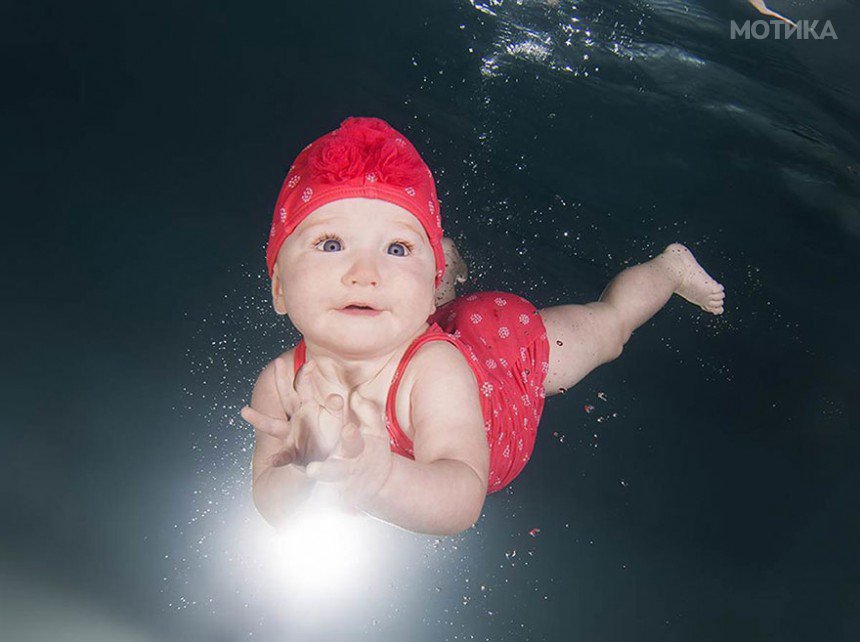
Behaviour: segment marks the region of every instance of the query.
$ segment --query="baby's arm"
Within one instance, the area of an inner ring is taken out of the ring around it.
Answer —
[[[488,487],[489,451],[475,378],[464,358],[455,347],[443,342],[434,342],[419,349],[412,363],[416,376],[410,396],[411,406],[410,415],[414,433],[414,461],[388,452],[388,438],[380,408],[376,410],[375,417],[363,422],[362,435],[374,435],[382,440],[365,437],[367,454],[354,460],[333,458],[326,461],[311,475],[322,481],[332,481],[350,502],[350,492],[364,493],[362,476],[372,485],[373,470],[387,470],[383,482],[372,489],[371,494],[354,501],[353,505],[374,517],[411,531],[439,535],[456,534],[471,527],[479,518]]]
[[[307,477],[302,469],[294,465],[276,465],[278,455],[283,449],[284,441],[259,429],[255,429],[255,444],[252,462],[253,498],[258,511],[272,526],[278,526],[284,523],[290,514],[308,498],[315,482]],[[254,387],[250,407],[266,416],[288,420],[276,389],[274,360],[260,374]]]

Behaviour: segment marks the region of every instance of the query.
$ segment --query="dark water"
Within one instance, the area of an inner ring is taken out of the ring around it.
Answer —
[[[857,276],[860,253],[860,68],[857,1],[771,3],[794,19],[831,19],[839,40],[731,40],[728,24],[757,16],[742,2],[475,2],[343,3],[38,5],[4,11],[2,135],[4,146],[3,395],[0,626],[9,640],[856,640],[860,634]],[[268,307],[263,252],[273,200],[296,151],[349,115],[378,115],[407,132],[436,172],[447,226],[473,270],[468,289],[509,289],[543,305],[594,300],[612,275],[679,239],[728,289],[726,315],[710,319],[678,298],[634,334],[622,357],[547,404],[533,459],[508,491],[491,496],[476,530],[440,541],[374,525],[367,553],[373,564],[340,601],[282,584],[254,538],[264,531],[249,503],[249,433],[235,419],[261,366],[297,337]]]

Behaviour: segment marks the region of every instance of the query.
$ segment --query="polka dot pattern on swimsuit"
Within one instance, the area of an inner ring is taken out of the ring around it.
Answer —
[[[545,328],[533,305],[517,295],[501,292],[483,292],[458,298],[441,307],[429,320],[467,346],[466,354],[480,366],[479,388],[490,428],[487,432],[491,453],[491,470],[488,492],[495,492],[507,485],[522,471],[532,452],[545,397],[543,382],[548,371],[549,349]]]
[[[467,360],[478,382],[478,391],[490,455],[490,470],[487,494],[502,490],[523,470],[532,452],[545,398],[543,383],[548,371],[549,349],[545,328],[535,308],[527,301],[513,294],[498,292],[486,292],[458,298],[439,308],[428,320],[429,330],[410,345],[398,366],[387,397],[385,422],[392,452],[414,459],[413,444],[397,423],[395,407],[396,394],[400,379],[412,355],[427,341],[444,340],[455,345]],[[295,373],[303,365],[305,356],[303,340],[296,346],[294,364]],[[529,323],[520,322],[524,315],[529,317]]]

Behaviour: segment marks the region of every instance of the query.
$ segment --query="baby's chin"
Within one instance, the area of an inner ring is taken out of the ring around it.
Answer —
[[[411,336],[420,330],[420,324],[411,333],[399,332],[393,333],[390,328],[362,327],[364,323],[357,323],[353,327],[335,332],[322,332],[311,330],[307,333],[303,333],[304,339],[337,357],[348,359],[372,358],[391,352],[409,343]]]
[[[355,360],[370,359],[385,355],[396,350],[399,346],[389,340],[365,341],[354,340],[339,342],[333,342],[330,337],[317,344],[333,357],[347,360]]]

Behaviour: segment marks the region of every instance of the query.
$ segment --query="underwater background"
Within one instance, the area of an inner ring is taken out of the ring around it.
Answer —
[[[0,450],[0,638],[11,640],[780,640],[860,640],[860,378],[858,337],[860,233],[860,6],[856,0],[773,0],[770,7],[796,20],[830,20],[839,39],[731,39],[729,24],[761,17],[743,1],[420,0],[416,2],[222,2],[30,4],[4,8],[2,24],[3,256],[3,413]],[[493,289],[514,291],[540,306],[595,301],[611,276],[681,240],[727,291],[726,313],[712,318],[677,297],[634,335],[619,358],[547,403],[532,460],[508,489],[489,497],[477,526],[457,537],[439,539],[367,523],[351,556],[366,563],[354,576],[295,575],[271,563],[250,494],[251,429],[237,417],[261,368],[299,336],[270,306],[263,254],[275,196],[297,151],[350,115],[378,115],[408,135],[435,173],[446,227],[471,268],[464,292]]]

